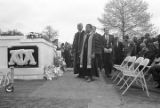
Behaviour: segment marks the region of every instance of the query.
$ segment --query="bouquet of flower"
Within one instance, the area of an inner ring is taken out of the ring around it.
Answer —
[[[64,72],[65,70],[65,68],[66,64],[63,58],[61,57],[55,57],[54,61],[54,65],[57,67],[60,67]]]
[[[57,79],[59,77],[63,76],[64,70],[63,71],[62,67],[57,67],[53,65],[48,65],[50,66],[46,66],[44,69],[44,79],[46,80],[50,80]]]
[[[45,66],[44,69],[44,79],[47,80],[52,80],[57,78],[58,77],[55,70],[55,66],[51,65],[49,66]]]

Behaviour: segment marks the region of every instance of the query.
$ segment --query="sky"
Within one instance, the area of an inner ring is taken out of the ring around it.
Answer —
[[[0,29],[3,31],[14,29],[16,29],[26,34],[30,32],[39,32],[43,31],[45,27],[49,25],[59,32],[59,40],[62,42],[67,42],[65,41],[72,43],[74,36],[75,32],[77,32],[77,31],[76,27],[77,23],[83,23],[84,25],[90,23],[93,25],[98,26],[96,27],[101,28],[102,26],[97,19],[99,17],[103,14],[105,5],[109,0],[0,0]],[[160,28],[160,11],[159,13],[160,8],[159,3],[160,5],[160,0],[143,0],[145,1],[149,4],[149,8],[148,10],[152,15],[152,22],[159,30]]]

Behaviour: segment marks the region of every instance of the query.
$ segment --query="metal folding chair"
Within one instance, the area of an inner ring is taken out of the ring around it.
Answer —
[[[115,69],[114,74],[113,74],[111,79],[115,79],[113,78],[117,76],[120,69],[124,67],[122,66],[126,66],[124,65],[127,64],[128,60],[129,62],[130,56],[127,56],[122,62],[120,65],[114,64],[113,68]]]
[[[124,82],[120,89],[122,89],[126,83],[125,81],[125,77],[127,77],[126,74],[129,74],[134,71],[138,68],[139,68],[141,62],[142,63],[144,59],[143,57],[139,57],[132,65],[129,69],[123,70],[122,73],[123,74],[120,81],[122,81],[123,79]]]
[[[128,64],[127,64],[129,62],[129,60],[131,58],[131,56],[128,56],[123,60],[123,62],[121,63],[121,65],[116,65],[116,64],[113,67],[115,69],[114,74],[113,74],[111,79],[113,80],[113,82],[116,81],[117,78],[119,78],[117,77],[120,74],[120,72],[124,67],[126,67]],[[114,78],[115,78],[115,79]],[[113,79],[114,79],[114,80]]]
[[[113,82],[115,82],[119,77],[120,79],[116,85],[118,85],[121,81],[123,78],[122,79],[123,75],[122,73],[124,70],[128,70],[134,63],[136,59],[136,58],[136,57],[134,56],[130,57],[130,58],[126,64],[121,68],[119,69],[119,73],[116,77]]]
[[[121,89],[126,85],[127,86],[123,92],[122,93],[123,96],[126,92],[131,86],[135,81],[138,86],[139,84],[138,84],[139,82],[141,86],[143,90],[145,89],[148,97],[149,95],[147,84],[144,76],[144,71],[147,66],[149,63],[149,59],[144,59],[139,65],[137,64],[134,68],[133,70],[130,70],[123,72],[124,76],[125,76],[129,77],[125,80],[124,79],[124,83],[121,88]],[[130,80],[130,84],[129,82]]]

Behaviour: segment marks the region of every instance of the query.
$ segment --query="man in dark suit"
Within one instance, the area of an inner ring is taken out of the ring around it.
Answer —
[[[131,45],[131,42],[129,40],[129,36],[127,35],[126,34],[123,38],[123,59],[128,56],[131,56],[133,45]]]
[[[99,76],[98,71],[100,71],[102,68],[102,56],[103,44],[103,40],[102,36],[98,33],[96,32],[96,28],[97,27],[93,26],[94,37],[93,38],[93,51],[95,54],[95,58],[93,60],[93,68],[95,72],[97,75],[98,76]]]
[[[110,77],[112,69],[113,63],[113,42],[114,36],[113,35],[109,35],[109,30],[108,29],[104,29],[104,33],[105,32],[103,36],[103,66],[105,70],[105,73],[107,77]]]
[[[119,37],[115,37],[114,41],[113,50],[113,56],[114,64],[121,64],[121,63],[123,60],[123,46],[122,42],[119,41]]]
[[[80,53],[82,48],[83,38],[85,34],[85,32],[83,30],[83,26],[80,22],[77,26],[78,32],[75,34],[73,43],[72,47],[72,51],[74,59],[74,65],[73,63],[74,67],[74,74],[78,74],[77,78],[78,77],[81,77],[79,78],[84,77],[81,70],[80,69]]]

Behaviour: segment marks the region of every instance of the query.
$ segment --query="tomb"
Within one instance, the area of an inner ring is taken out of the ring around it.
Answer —
[[[14,67],[15,73],[15,79],[23,79],[27,80],[38,79],[42,79],[43,77],[44,71],[44,67],[49,65],[53,65],[54,61],[54,57],[56,53],[56,46],[49,42],[43,39],[25,39],[25,37],[23,36],[0,36],[0,70],[5,68]]]

